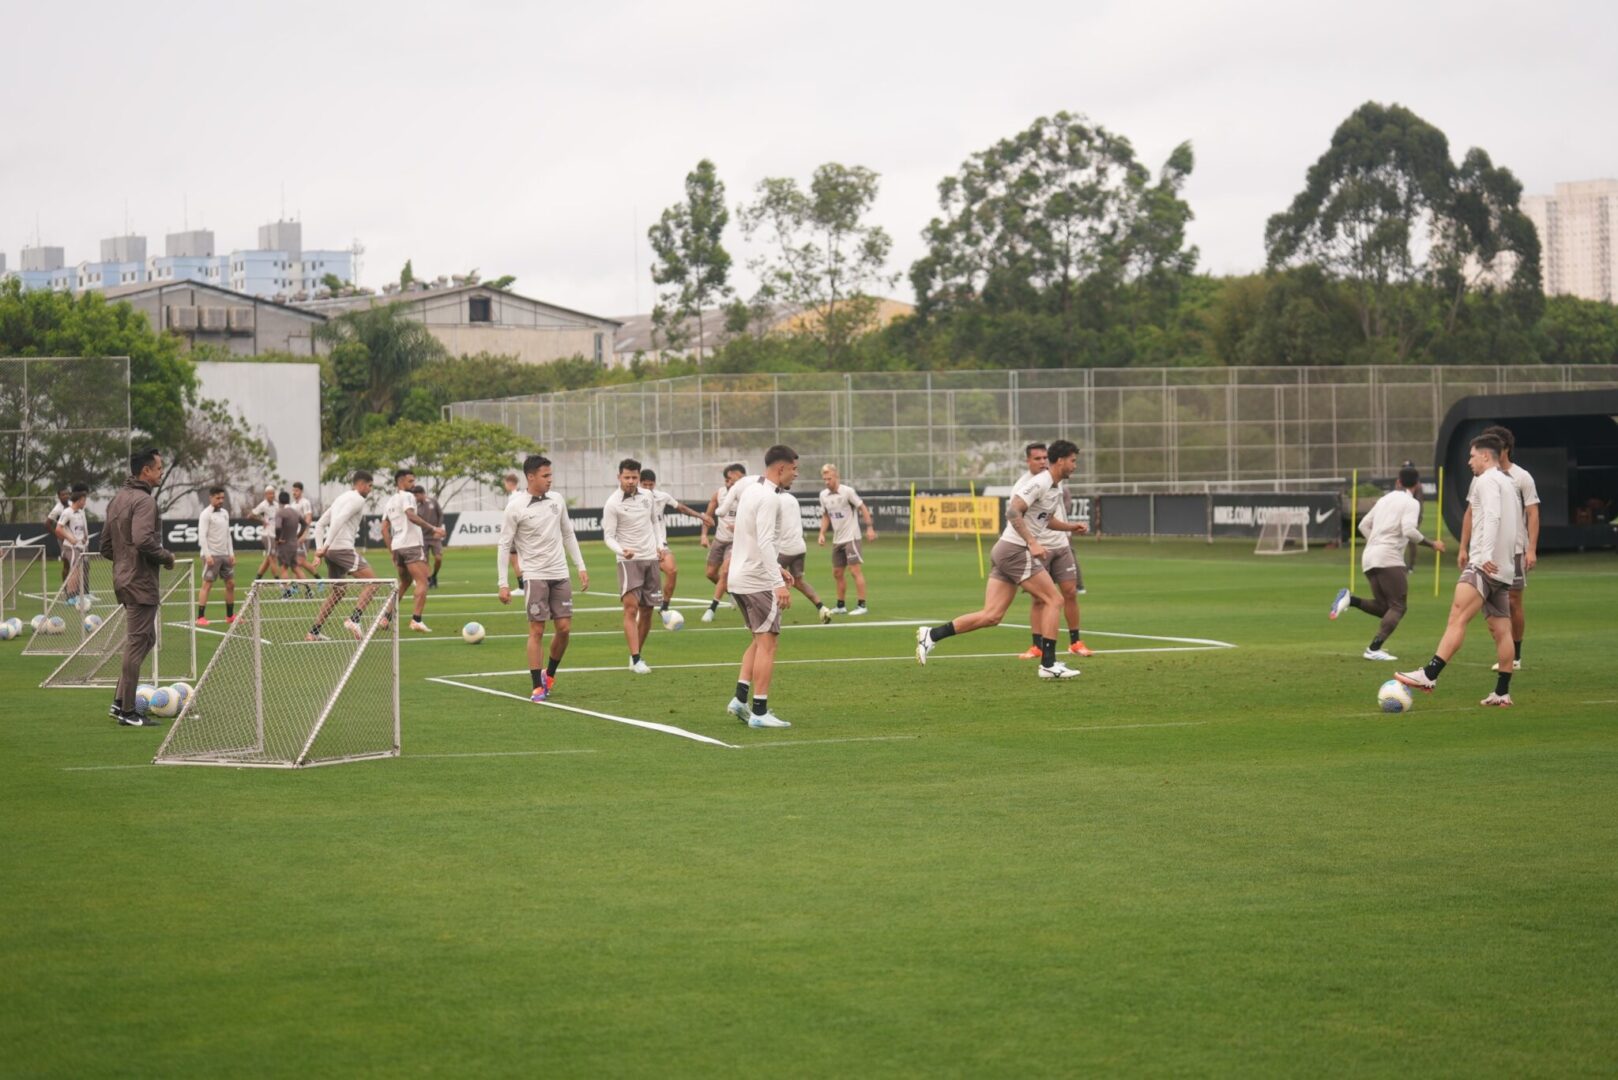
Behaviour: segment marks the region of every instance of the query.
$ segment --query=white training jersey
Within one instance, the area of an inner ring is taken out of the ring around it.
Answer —
[[[1472,515],[1472,529],[1468,554],[1469,566],[1482,570],[1485,563],[1493,562],[1496,571],[1491,575],[1495,580],[1510,583],[1515,575],[1514,553],[1524,511],[1515,484],[1501,469],[1488,470],[1473,479],[1468,494],[1468,502]]]
[[[198,535],[200,552],[203,557],[225,558],[234,555],[229,513],[223,506],[216,509],[210,505],[203,507],[198,520]]]
[[[267,500],[263,500],[251,509],[251,516],[255,517],[269,525],[278,512],[280,504]]]
[[[316,523],[315,532],[315,546],[317,550],[353,551],[368,498],[355,490],[351,489],[339,496],[329,505]]]
[[[831,491],[829,487],[820,491],[818,500],[822,510],[828,518],[833,530],[833,544],[842,544],[858,540],[860,536],[859,521],[857,511],[865,505],[855,489],[845,483],[840,483],[837,492]]]
[[[733,544],[727,581],[728,591],[739,595],[772,592],[784,584],[779,562],[778,540],[781,504],[777,496],[782,489],[764,477],[751,477],[739,482],[732,490],[737,492]]]
[[[717,488],[713,497],[715,501],[715,524],[712,539],[719,542],[729,542],[733,540],[734,534],[733,530],[736,503],[728,500],[730,492],[736,490],[742,481],[738,481],[737,485]],[[729,508],[728,514],[726,510],[727,504]]]
[[[657,549],[661,550],[667,548],[667,529],[666,514],[678,501],[665,490],[642,488],[641,492],[653,500],[653,516]]]
[[[807,553],[807,548],[804,533],[802,506],[797,497],[788,490],[782,489],[779,493],[779,518],[777,530],[777,553],[783,556],[795,556]]]
[[[58,518],[57,524],[73,538],[70,546],[82,550],[88,545],[88,532],[86,515],[84,509],[74,509],[69,505]]]
[[[513,501],[504,513],[497,551],[498,586],[507,588],[510,554],[515,551],[523,580],[552,581],[569,579],[568,558],[581,572],[586,568],[564,499],[554,491],[538,497],[524,491],[525,502]]]
[[[1048,542],[1043,537],[1050,532],[1047,523],[1056,511],[1062,496],[1062,487],[1054,482],[1049,471],[1045,470],[1035,474],[1025,474],[1014,487],[1011,498],[1020,498],[1027,507],[1025,519],[1034,538],[1043,546]],[[1022,546],[1029,545],[1008,521],[1000,539]],[[1008,499],[1008,517],[1010,508]]]
[[[1408,490],[1396,489],[1381,497],[1366,513],[1358,524],[1358,530],[1366,541],[1361,562],[1364,571],[1405,565],[1404,554],[1407,543],[1420,543],[1424,538],[1419,529],[1421,505]]]
[[[59,523],[62,515],[68,511],[70,504],[64,504],[59,501],[48,512],[46,516],[46,520],[53,524]]]
[[[639,489],[627,497],[619,487],[607,500],[603,509],[602,522],[604,543],[614,552],[619,562],[655,560],[657,556],[658,540],[655,521],[656,503],[649,495]],[[624,551],[634,552],[632,558],[625,558]]]
[[[1520,465],[1514,463],[1501,469],[1512,482],[1519,496],[1522,509],[1522,522],[1515,549],[1515,554],[1524,554],[1527,550],[1528,540],[1527,507],[1540,504],[1540,499],[1537,493],[1537,486],[1531,474]]]
[[[509,493],[505,509],[509,510],[531,496],[524,488],[519,488]]]
[[[298,513],[303,520],[308,521],[312,520],[312,505],[310,501],[307,497],[291,500],[289,505]]]
[[[1066,548],[1071,546],[1068,533],[1051,527],[1050,523],[1054,521],[1066,522],[1065,509],[1067,502],[1067,492],[1064,484],[1058,483],[1054,490],[1054,506],[1046,519],[1037,519],[1031,514],[1029,519],[1039,543],[1045,548]],[[1024,479],[1031,477],[1034,473],[1024,473]]]
[[[409,518],[408,513],[416,510],[417,505],[415,497],[410,491],[398,491],[384,503],[383,512],[389,525],[391,538],[390,549],[395,550],[423,546],[424,542],[421,527]]]

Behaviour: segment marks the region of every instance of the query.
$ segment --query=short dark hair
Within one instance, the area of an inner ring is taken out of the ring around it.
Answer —
[[[1497,456],[1504,450],[1504,444],[1496,435],[1484,434],[1472,439],[1469,445],[1473,448],[1486,450]]]
[[[1065,439],[1057,439],[1050,443],[1048,449],[1048,458],[1053,461],[1061,460],[1077,454],[1080,448],[1073,442]]]
[[[618,463],[618,472],[631,471],[639,473],[641,469],[641,464],[638,460],[630,458],[625,458]]]
[[[652,469],[642,468],[640,475],[641,480],[645,481],[656,482],[656,473]]]
[[[548,458],[540,454],[531,454],[526,457],[523,464],[523,470],[526,475],[532,475],[541,469],[552,464]]]
[[[1410,489],[1415,487],[1419,481],[1419,473],[1417,469],[1413,467],[1405,467],[1400,469],[1398,476],[1399,484],[1406,489]]]
[[[787,446],[782,444],[777,444],[769,448],[766,452],[764,462],[766,469],[780,462],[786,461],[790,462],[798,459],[797,453]]]
[[[291,500],[289,491],[283,490],[278,493],[277,497],[279,505],[289,505]]]
[[[294,483],[290,486],[294,489],[300,491],[304,489],[304,485],[300,482],[292,482]]]
[[[226,494],[226,488],[219,486],[213,486],[209,488],[209,496],[220,495]]]
[[[373,476],[371,472],[367,470],[356,470],[352,476],[351,483],[366,482],[373,482]]]
[[[411,490],[411,494],[419,496],[426,496],[426,489],[418,483]]]
[[[71,487],[67,485],[59,486],[57,493],[59,497],[64,497],[70,495],[71,491]]]
[[[403,477],[408,476],[414,477],[415,474],[412,468],[405,467],[397,469],[394,475],[394,481],[396,485],[400,484]]]
[[[81,482],[73,485],[71,489],[71,495],[75,497],[88,494],[90,489],[87,484]]]
[[[724,467],[722,471],[723,476],[728,477],[733,472],[739,475],[746,475],[746,467],[740,463],[733,463]]]
[[[1025,446],[1024,451],[1025,458],[1037,449],[1042,450],[1046,450],[1048,445],[1044,442],[1030,442]]]
[[[1501,443],[1503,451],[1509,454],[1514,452],[1515,442],[1514,435],[1511,430],[1501,425],[1493,425],[1483,429],[1483,435],[1496,437]]]
[[[134,453],[130,459],[130,476],[137,476],[160,457],[160,452],[155,448],[148,447]]]

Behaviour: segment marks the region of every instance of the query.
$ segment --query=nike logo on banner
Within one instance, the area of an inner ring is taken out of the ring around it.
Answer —
[[[1335,510],[1329,508],[1322,511],[1316,511],[1315,516],[1315,524],[1323,524]]]

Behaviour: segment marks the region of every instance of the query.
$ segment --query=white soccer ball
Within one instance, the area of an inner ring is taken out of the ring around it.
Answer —
[[[685,623],[685,617],[679,610],[671,609],[663,613],[663,622],[667,630],[676,631],[682,628]]]
[[[44,632],[48,634],[55,635],[64,633],[66,625],[65,620],[59,616],[52,616],[43,624]]]
[[[464,641],[470,644],[478,644],[482,642],[485,636],[485,629],[479,622],[469,622],[462,627],[461,635]]]
[[[0,624],[0,640],[9,640],[16,636],[11,623],[7,621]]]
[[[6,620],[13,632],[13,636],[20,636],[24,627],[24,622],[18,617],[14,616]]]
[[[31,619],[29,624],[34,632],[39,632],[42,628],[45,622],[45,616],[42,614],[36,614]]]
[[[102,625],[103,621],[101,616],[94,614],[85,615],[83,622],[83,626],[86,633],[93,633]]]
[[[135,692],[135,712],[143,714],[147,711],[151,700],[156,692],[156,688],[148,684],[139,684]]]
[[[178,714],[181,699],[170,688],[161,687],[154,690],[150,696],[147,707],[147,713],[160,717],[172,717]]]
[[[86,593],[78,596],[73,600],[73,606],[82,613],[89,612],[93,606],[93,598],[90,594]]]
[[[1408,688],[1399,681],[1390,679],[1381,685],[1378,691],[1377,698],[1381,710],[1385,713],[1397,714],[1409,711],[1413,706],[1413,698]]]
[[[183,708],[186,701],[194,691],[192,687],[187,683],[183,682],[177,682],[169,688],[178,695],[181,708]]]

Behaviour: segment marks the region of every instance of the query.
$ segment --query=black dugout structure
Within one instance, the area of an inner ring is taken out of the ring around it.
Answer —
[[[1514,459],[1533,475],[1541,501],[1540,551],[1618,547],[1618,401],[1618,389],[1463,397],[1452,406],[1439,428],[1434,459],[1445,467],[1444,519],[1452,534],[1459,535],[1471,473],[1468,466],[1469,442],[1487,427],[1498,423],[1512,430],[1516,445]]]

